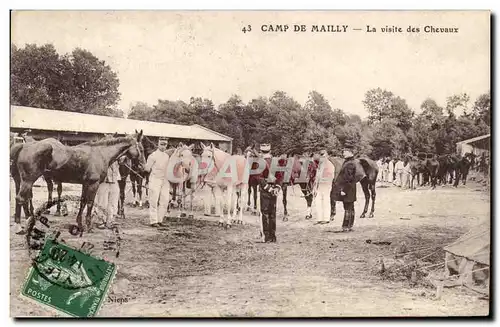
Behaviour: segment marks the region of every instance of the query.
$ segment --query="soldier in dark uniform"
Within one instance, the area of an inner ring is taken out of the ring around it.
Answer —
[[[264,240],[266,243],[271,242],[277,242],[276,233],[276,210],[277,196],[282,187],[276,183],[276,176],[269,175],[269,169],[271,165],[272,157],[270,153],[271,148],[269,144],[262,144],[260,149],[266,162],[266,168],[262,173],[259,185],[260,193],[260,202],[262,222],[262,227],[264,235]]]
[[[354,203],[356,200],[356,166],[354,160],[354,156],[350,148],[346,148],[343,152],[343,156],[345,160],[341,169],[339,183],[338,188],[340,193],[338,198],[343,202],[344,210],[344,218],[342,228],[344,232],[351,231],[354,223],[355,216]]]

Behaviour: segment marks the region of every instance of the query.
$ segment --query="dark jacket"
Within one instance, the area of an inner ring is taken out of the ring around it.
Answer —
[[[274,182],[269,182],[268,179],[269,173],[269,169],[271,164],[272,158],[265,158],[266,163],[266,167],[262,173],[261,176],[259,184],[260,184],[260,191],[262,196],[275,198],[276,200],[277,194],[281,189],[281,185],[279,185],[276,181]]]
[[[345,161],[342,166],[341,170],[335,182],[334,188],[335,190],[334,198],[338,201],[349,202],[354,202],[357,200],[356,195],[356,165],[354,159],[350,158]],[[343,197],[341,194],[342,190],[345,194]]]

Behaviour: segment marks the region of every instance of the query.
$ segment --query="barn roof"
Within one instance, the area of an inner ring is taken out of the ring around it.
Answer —
[[[30,129],[74,132],[103,134],[108,133],[130,134],[137,130],[142,130],[146,136],[188,139],[218,141],[230,142],[232,138],[199,125],[193,125],[189,126],[137,120],[122,118],[95,115],[64,111],[43,109],[30,107],[17,106],[11,105],[11,120],[10,124],[11,128]]]
[[[467,144],[472,143],[488,138],[490,138],[491,134],[488,134],[480,136],[465,140],[456,143],[463,144]]]
[[[473,138],[457,142],[457,147],[466,144],[468,144],[472,146],[477,148],[489,150],[490,148],[491,134],[485,134],[487,135],[480,136]]]

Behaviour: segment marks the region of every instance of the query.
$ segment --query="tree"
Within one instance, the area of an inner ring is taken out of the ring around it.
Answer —
[[[373,125],[373,140],[371,141],[372,151],[372,157],[377,158],[383,156],[394,155],[398,156],[407,152],[409,148],[406,136],[401,129],[396,126],[396,121],[393,119],[384,119],[383,121]]]
[[[447,97],[446,102],[446,109],[449,115],[451,116],[452,114],[456,116],[457,115],[456,111],[458,110],[462,110],[461,114],[468,115],[468,103],[470,99],[470,98],[466,93],[462,93],[462,94],[453,95],[449,97]]]
[[[490,91],[487,93],[483,94],[478,97],[473,105],[472,114],[473,119],[477,122],[483,121],[487,126],[491,126],[491,98]]]
[[[426,119],[430,126],[434,126],[434,128],[443,124],[444,120],[443,108],[438,105],[435,100],[431,99],[432,98],[427,98],[421,105],[421,109],[422,111],[420,115],[420,119]]]
[[[136,103],[132,105],[129,113],[128,114],[127,118],[131,119],[142,120],[150,120],[150,115],[152,114],[153,108],[146,103],[142,102],[136,102]]]
[[[375,122],[381,122],[385,119],[391,119],[395,120],[396,125],[404,131],[407,131],[411,126],[412,120],[414,113],[408,105],[405,100],[389,91],[378,88],[370,90],[365,94],[365,98],[363,101],[364,106],[369,113],[368,120],[372,125]]]
[[[112,116],[123,116],[123,112],[116,107],[120,99],[118,75],[105,62],[100,60],[89,51],[77,48],[72,53],[61,56],[57,53],[53,45],[49,44],[38,46],[31,43],[20,49],[13,45],[11,49],[11,102],[14,104],[52,109]]]

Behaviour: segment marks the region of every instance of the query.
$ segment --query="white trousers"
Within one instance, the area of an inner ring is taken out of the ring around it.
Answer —
[[[332,182],[328,182],[324,183],[319,183],[315,200],[317,220],[320,221],[329,221],[331,213],[330,194],[332,186]]]
[[[102,182],[99,186],[96,196],[96,203],[99,207],[100,210],[104,211],[106,218],[106,223],[114,223],[114,217],[117,213],[118,209],[119,193],[119,188],[118,183],[112,183]]]
[[[156,178],[151,176],[149,180],[149,206],[150,224],[161,223],[167,211],[170,198],[170,185],[169,181],[165,178]]]

